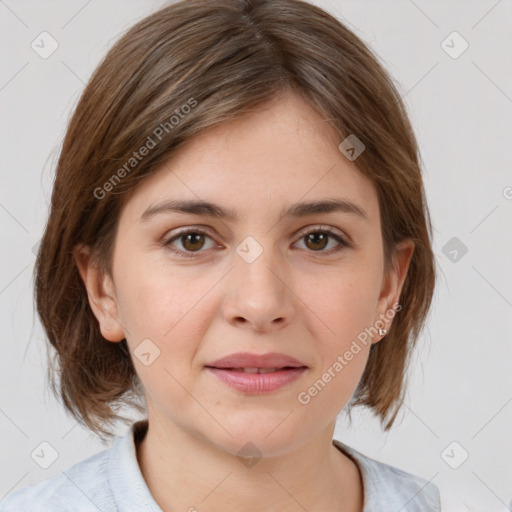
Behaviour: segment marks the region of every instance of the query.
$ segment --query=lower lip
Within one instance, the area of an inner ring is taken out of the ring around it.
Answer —
[[[259,374],[257,373],[249,373],[210,367],[205,367],[211,372],[228,385],[240,391],[253,394],[262,394],[276,390],[298,379],[307,368],[305,367],[282,370],[270,373]]]

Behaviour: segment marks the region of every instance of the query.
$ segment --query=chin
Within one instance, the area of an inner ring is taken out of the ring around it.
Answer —
[[[227,452],[240,457],[258,458],[265,457],[274,457],[286,454],[300,447],[307,440],[300,438],[300,432],[297,425],[290,424],[285,427],[282,416],[272,422],[254,422],[250,428],[240,425],[226,425],[226,429],[231,433],[233,437],[226,433],[222,440],[217,440],[216,444]]]

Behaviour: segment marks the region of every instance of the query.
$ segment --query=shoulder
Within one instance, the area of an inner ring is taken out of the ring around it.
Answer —
[[[57,512],[100,510],[107,512],[115,508],[108,481],[108,461],[112,446],[70,467],[58,475],[14,492],[0,501],[0,512],[18,512],[22,511]]]
[[[363,478],[364,492],[364,507],[363,512],[376,512],[382,510],[400,510],[404,512],[440,512],[440,493],[438,487],[428,480],[395,467],[371,458],[337,440],[333,440],[334,444],[345,453],[355,460],[359,467]]]

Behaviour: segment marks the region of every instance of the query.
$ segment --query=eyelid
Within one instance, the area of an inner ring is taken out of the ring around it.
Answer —
[[[203,250],[194,252],[185,252],[181,250],[173,248],[170,243],[171,241],[179,239],[180,237],[190,233],[197,233],[206,235],[210,238],[218,245],[215,239],[216,237],[212,233],[207,227],[198,225],[198,226],[191,225],[181,228],[177,228],[177,230],[173,230],[169,236],[166,235],[162,240],[161,245],[167,248],[173,252],[181,255],[186,254],[191,256],[195,254],[199,254],[205,252],[207,252]]]
[[[348,236],[336,228],[328,225],[316,224],[312,224],[302,228],[293,235],[294,239],[296,237],[300,238],[312,231],[323,231],[340,236],[348,245],[350,240]],[[186,234],[194,230],[201,232],[203,232],[214,239],[216,237],[208,227],[201,225],[189,225],[182,228],[175,228],[179,231],[173,232],[171,236],[165,237],[166,243],[182,234]]]
[[[176,230],[172,230],[172,234],[168,236],[166,235],[163,239],[162,243],[165,244],[169,243],[170,241],[179,237],[180,236],[187,234],[191,232],[198,233],[202,233],[206,235],[215,240],[215,236],[210,229],[204,226],[200,225],[191,225],[181,228],[176,228]]]
[[[294,236],[295,237],[301,238],[311,232],[326,232],[332,235],[338,236],[340,238],[348,245],[349,243],[348,237],[342,232],[336,228],[328,225],[314,224],[305,227],[298,231]]]

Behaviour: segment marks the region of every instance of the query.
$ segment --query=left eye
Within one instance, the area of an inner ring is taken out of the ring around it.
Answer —
[[[324,252],[329,254],[336,253],[344,247],[348,247],[349,245],[344,239],[330,228],[325,228],[313,230],[301,235],[299,241],[305,240],[306,248],[315,249],[313,252]],[[328,244],[328,239],[335,239],[339,244],[329,251],[324,251],[324,250]]]
[[[309,252],[317,252],[333,254],[350,245],[343,238],[329,227],[323,227],[303,233],[299,236],[299,241],[305,240],[305,246],[312,250]],[[163,243],[167,247],[173,252],[182,257],[195,257],[195,253],[199,253],[204,246],[206,238],[214,242],[208,234],[198,229],[188,229],[177,234]],[[327,247],[329,238],[337,241],[338,245],[328,251],[323,250]],[[180,242],[183,249],[176,248],[172,243],[176,240]],[[213,242],[210,248],[216,244]]]

